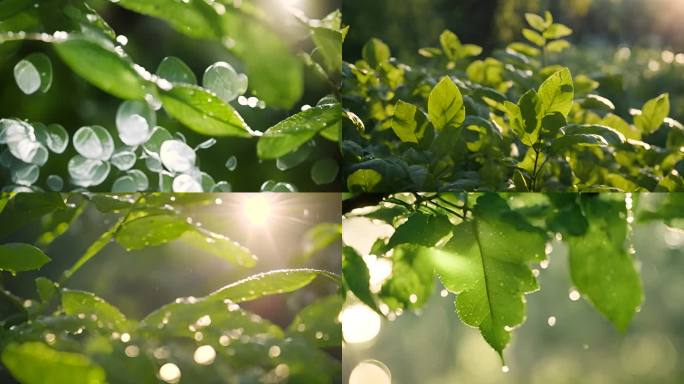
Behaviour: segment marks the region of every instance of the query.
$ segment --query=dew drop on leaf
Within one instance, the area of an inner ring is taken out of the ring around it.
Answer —
[[[313,166],[311,170],[311,177],[314,182],[318,185],[329,184],[336,180],[339,170],[339,166],[336,160],[331,158],[324,158],[317,161]]]
[[[154,157],[147,157],[145,160],[145,165],[149,171],[157,173],[163,171],[163,167],[161,161],[158,159]]]
[[[147,154],[159,157],[159,153],[162,143],[168,140],[174,139],[173,137],[164,127],[156,126],[152,131],[151,135],[147,142],[143,146],[143,148]]]
[[[196,349],[193,356],[193,360],[200,365],[211,365],[214,361],[216,357],[216,352],[212,346],[208,345],[202,345]]]
[[[108,160],[114,152],[114,143],[112,137],[106,129],[100,126],[86,126],[81,128],[73,135],[73,144],[77,152],[82,156],[89,159],[100,160]]]
[[[80,155],[76,155],[68,162],[68,171],[74,184],[81,187],[95,186],[101,184],[107,177],[111,169],[109,162],[93,159],[86,158]]]
[[[159,371],[159,375],[160,379],[167,383],[173,384],[179,382],[181,377],[181,372],[179,368],[176,364],[170,363],[166,363],[160,367]]]
[[[137,159],[136,154],[129,148],[123,147],[117,149],[112,156],[110,160],[111,164],[121,171],[125,171],[133,167]]]
[[[164,58],[157,69],[156,74],[160,77],[175,83],[183,83],[195,85],[197,84],[197,78],[190,68],[180,59],[176,57],[170,56],[165,58]]]
[[[160,158],[162,163],[169,171],[182,173],[190,171],[195,166],[196,158],[196,154],[192,148],[191,148],[185,143],[179,140],[168,140],[161,145],[160,152]]]

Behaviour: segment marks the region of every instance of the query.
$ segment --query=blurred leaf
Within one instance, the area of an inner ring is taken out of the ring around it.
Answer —
[[[67,315],[80,317],[81,316],[89,317],[93,316],[107,328],[115,330],[125,330],[129,328],[129,324],[126,318],[117,308],[91,293],[83,291],[65,289],[62,290],[61,299],[62,307]]]
[[[287,330],[289,334],[297,335],[322,348],[339,346],[342,344],[341,325],[338,319],[338,315],[342,309],[343,301],[342,297],[338,295],[332,295],[317,301],[301,310],[289,326]]]
[[[434,266],[429,255],[422,251],[421,247],[415,245],[405,244],[395,248],[391,258],[392,262],[392,275],[383,285],[380,294],[381,299],[393,310],[408,308],[413,309],[421,308],[427,301],[430,297],[434,288]]]
[[[76,384],[106,384],[105,373],[101,367],[92,363],[86,356],[76,353],[57,351],[40,342],[28,342],[21,344],[13,343],[7,346],[2,353],[2,362],[16,379],[25,384],[61,384],[65,383]]]
[[[367,42],[363,48],[362,56],[365,61],[369,64],[371,68],[378,68],[382,64],[388,62],[391,56],[390,48],[386,44],[380,40],[376,38],[372,38]]]
[[[66,207],[61,195],[57,193],[43,193],[39,194],[29,193],[22,193],[13,195],[5,205],[4,208],[0,213],[0,239],[47,214]]]
[[[44,277],[39,277],[35,279],[36,289],[42,302],[47,303],[59,293],[58,285],[49,279]]]
[[[187,230],[181,237],[181,240],[196,248],[200,249],[235,264],[245,267],[255,267],[257,258],[250,250],[225,236],[200,228],[191,227],[191,230]]]
[[[343,251],[342,269],[345,286],[362,302],[379,313],[381,313],[370,290],[369,284],[370,276],[368,268],[362,257],[352,247],[344,246]]]
[[[341,225],[336,223],[322,223],[315,226],[306,232],[302,241],[304,252],[297,260],[301,263],[307,260],[316,253],[341,240],[342,232]]]
[[[572,279],[579,292],[585,297],[619,329],[624,332],[644,299],[642,286],[632,258],[624,247],[628,232],[628,225],[625,219],[627,211],[623,194],[601,196],[591,195],[581,197],[582,209],[589,222],[587,233],[583,236],[572,237],[568,238],[570,267]]]
[[[8,271],[12,273],[36,270],[52,260],[38,248],[28,244],[18,243],[0,244],[0,270]]]
[[[65,41],[55,44],[55,49],[64,62],[76,73],[100,89],[122,99],[143,99],[147,92],[145,81],[135,70],[131,61],[121,56],[113,50],[113,46],[109,47],[89,38],[71,36]]]
[[[382,175],[378,172],[372,169],[359,169],[351,174],[347,179],[347,186],[349,191],[354,192],[369,192],[373,191],[378,184],[382,181]]]

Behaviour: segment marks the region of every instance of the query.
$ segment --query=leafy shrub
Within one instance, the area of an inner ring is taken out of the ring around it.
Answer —
[[[86,209],[96,209],[103,218],[115,216],[114,222],[56,282],[42,275],[35,280],[36,298],[20,297],[0,288],[0,345],[2,365],[0,376],[9,374],[21,383],[155,383],[160,381],[216,383],[221,382],[280,382],[333,383],[339,375],[340,328],[336,318],[343,301],[338,295],[325,296],[300,310],[286,329],[243,308],[242,303],[273,295],[290,293],[305,287],[319,277],[338,285],[339,277],[333,273],[312,269],[277,270],[254,275],[227,285],[205,296],[180,298],[151,312],[141,320],[133,320],[92,292],[69,289],[70,278],[112,241],[131,251],[178,241],[239,266],[250,267],[255,265],[256,259],[249,249],[220,234],[211,232],[189,218],[187,209],[199,205],[216,204],[217,195],[196,194],[188,195],[156,194],[122,195],[3,194],[0,199],[0,238],[40,218],[45,230],[35,243],[9,243],[0,245],[0,270],[16,274],[36,270],[53,260],[44,251],[53,240],[67,231]],[[339,224],[322,224],[309,231],[310,255],[340,240]]]
[[[366,208],[348,212],[347,217],[364,217],[391,225],[395,230],[390,237],[376,239],[370,253],[392,265],[392,272],[379,289],[371,290],[368,267],[361,256],[351,247],[345,247],[343,255],[343,285],[362,302],[380,314],[391,319],[406,310],[420,310],[432,294],[436,275],[447,290],[456,294],[456,313],[465,324],[479,329],[486,342],[502,356],[513,331],[523,323],[525,318],[525,296],[541,289],[536,279],[548,265],[553,241],[562,242],[568,247],[570,276],[574,286],[570,295],[572,300],[583,298],[589,302],[619,330],[625,332],[644,299],[640,274],[635,265],[635,252],[631,246],[631,223],[660,221],[681,230],[684,216],[684,200],[680,194],[592,194],[442,193],[438,194],[400,194],[387,196],[379,203],[364,201],[357,205]]]
[[[342,93],[346,112],[342,146],[347,187],[353,191],[452,191],[475,190],[558,191],[679,191],[684,188],[682,181],[684,126],[670,117],[669,95],[664,94],[643,103],[640,110],[633,109],[631,123],[616,114],[614,103],[596,92],[599,82],[586,74],[575,74],[554,59],[571,45],[567,38],[573,32],[569,27],[555,22],[548,11],[545,16],[526,14],[528,26],[523,32],[526,42],[516,42],[486,58],[474,59],[483,52],[479,46],[463,43],[449,30],[440,35],[440,47],[422,48],[419,53],[427,59],[426,65],[410,67],[393,58],[389,47],[378,39],[371,39],[363,49],[363,60],[344,64]]]
[[[297,21],[308,37],[300,46],[313,48],[312,52],[302,51],[297,55],[290,50],[290,42],[271,28],[272,18],[258,3],[241,4],[230,1],[112,1],[116,6],[165,21],[171,28],[191,38],[215,42],[240,61],[248,74],[239,73],[231,64],[221,61],[208,66],[198,86],[198,78],[181,59],[171,56],[163,59],[154,74],[135,62],[126,51],[128,37],[116,33],[99,14],[84,1],[56,0],[38,3],[22,0],[4,3],[0,8],[0,47],[7,51],[17,51],[16,41],[36,41],[51,45],[59,57],[73,72],[104,92],[126,101],[119,105],[115,120],[116,132],[95,124],[85,125],[71,134],[58,122],[42,123],[16,115],[0,120],[1,164],[11,172],[11,183],[4,188],[9,191],[60,190],[69,185],[81,188],[106,188],[114,192],[158,191],[167,192],[224,192],[232,190],[228,180],[217,181],[200,166],[197,153],[216,144],[217,139],[230,137],[257,140],[258,157],[263,160],[277,160],[277,170],[290,170],[309,160],[313,184],[324,186],[336,182],[339,169],[337,157],[328,153],[316,159],[312,154],[317,139],[337,143],[340,129],[341,106],[332,94],[264,131],[251,128],[234,106],[235,102],[256,112],[267,108],[292,108],[303,96],[305,69],[328,84],[330,95],[335,91],[341,65],[341,14],[337,11],[320,20],[308,18],[296,9],[287,18]],[[53,77],[51,59],[40,51],[14,61],[13,72],[18,88],[25,94],[49,92]],[[67,170],[41,178],[40,169],[55,155],[64,154],[70,138],[76,153],[68,162]],[[157,116],[162,108],[171,121],[210,139],[190,145],[183,134],[157,125]],[[261,188],[268,191],[296,191],[294,183],[268,180]],[[238,166],[238,158],[225,154],[226,168],[232,173]],[[252,96],[244,96],[249,88]]]

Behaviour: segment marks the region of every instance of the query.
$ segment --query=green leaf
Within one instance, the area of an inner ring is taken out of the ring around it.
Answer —
[[[429,298],[434,288],[434,267],[430,255],[422,250],[421,247],[409,244],[405,244],[395,248],[392,257],[392,276],[383,285],[380,295],[381,299],[393,310],[406,308],[415,309],[422,307]]]
[[[669,115],[670,107],[669,94],[666,93],[661,95],[654,99],[647,101],[643,107],[640,115],[635,116],[634,121],[637,128],[642,132],[646,134],[654,133],[663,123],[665,118]]]
[[[378,184],[382,181],[382,175],[378,172],[372,169],[359,169],[351,174],[347,179],[347,187],[350,192],[369,192],[373,191]]]
[[[570,267],[572,279],[579,292],[584,296],[621,331],[625,331],[643,300],[643,289],[632,258],[626,250],[625,245],[628,233],[628,225],[624,218],[628,215],[623,194],[614,194],[612,195],[592,195],[582,196],[581,202],[582,210],[590,224],[584,236],[572,237],[568,238]]]
[[[546,52],[553,53],[559,53],[571,47],[571,45],[568,41],[564,40],[557,40],[551,42],[547,44],[545,48]]]
[[[343,246],[343,252],[342,269],[345,286],[362,302],[379,313],[381,313],[370,290],[369,282],[370,280],[370,274],[367,265],[361,256],[360,256],[353,247]]]
[[[401,244],[417,244],[429,247],[435,246],[436,243],[450,233],[453,226],[447,217],[443,215],[437,215],[420,212],[415,212],[408,216],[407,220],[398,227],[390,239],[388,245],[389,248],[393,248]]]
[[[75,290],[63,289],[61,297],[62,307],[65,313],[72,316],[95,318],[105,326],[110,329],[117,330],[126,330],[129,326],[128,320],[117,308],[102,299],[89,292]]]
[[[337,315],[342,311],[343,299],[340,295],[332,295],[317,301],[301,310],[296,316],[288,328],[288,333],[302,337],[311,343],[321,348],[334,347],[338,347],[342,344],[341,326]]]
[[[540,100],[542,104],[542,109],[543,115],[549,114],[553,112],[559,112],[567,117],[573,105],[574,91],[572,76],[568,68],[564,68],[547,78],[540,87],[538,92]]]
[[[494,194],[487,194],[479,197],[473,211],[474,218],[455,227],[452,238],[443,250],[432,251],[436,269],[444,286],[449,290],[458,294],[456,301],[456,310],[462,320],[470,326],[478,327],[486,340],[501,356],[510,339],[510,330],[522,324],[525,318],[525,303],[523,295],[539,289],[536,280],[530,268],[529,263],[543,260],[546,239],[543,232],[527,223],[521,216],[510,209],[505,200]]]
[[[23,384],[61,384],[65,383],[76,384],[106,384],[105,373],[103,369],[89,360],[86,356],[76,353],[57,351],[40,342],[28,342],[22,344],[12,343],[5,348],[2,354],[2,362],[12,375]]]
[[[190,226],[186,232],[181,236],[181,240],[189,244],[194,247],[215,255],[229,262],[245,267],[255,267],[257,258],[250,250],[225,236],[200,228]]]
[[[162,90],[159,95],[164,107],[168,114],[196,132],[209,136],[225,136],[252,137],[252,132],[243,119],[233,107],[215,95],[200,87],[187,84],[174,84],[170,90]]]
[[[159,65],[156,72],[158,76],[174,83],[184,83],[193,85],[197,85],[197,79],[195,73],[179,58],[170,56],[164,58]]]
[[[59,292],[58,285],[52,281],[44,277],[39,277],[35,279],[36,289],[42,302],[46,303],[53,299]]]
[[[449,77],[445,76],[433,89],[430,94],[428,102],[428,116],[437,131],[442,131],[446,126],[460,127],[465,118],[465,108],[462,95],[459,89]]]
[[[83,37],[70,37],[65,41],[55,44],[55,48],[62,59],[72,70],[95,86],[108,93],[123,99],[143,99],[146,94],[146,82],[135,70],[131,61],[115,52],[113,46],[109,47],[91,39]]]
[[[5,204],[4,208],[0,213],[0,239],[25,226],[41,217],[57,210],[67,208],[60,194],[56,193],[21,193],[19,194],[11,195],[10,200]]]
[[[548,27],[543,33],[543,37],[550,40],[558,39],[569,36],[573,33],[572,29],[562,24],[556,23]]]
[[[302,256],[297,259],[301,262],[307,260],[316,253],[341,240],[342,230],[340,223],[321,223],[307,231],[302,242],[304,251]]]
[[[559,154],[565,151],[571,150],[577,147],[609,146],[609,144],[602,136],[595,134],[575,134],[571,135],[566,135],[552,141],[551,144],[551,151],[555,153]]]
[[[392,122],[392,128],[395,134],[400,138],[402,142],[409,143],[418,143],[420,138],[424,132],[429,122],[424,115],[415,105],[399,100],[396,105]]]
[[[329,272],[310,269],[289,269],[272,271],[255,275],[226,286],[202,298],[194,298],[180,299],[173,303],[164,306],[147,316],[143,321],[148,324],[158,324],[165,316],[166,312],[176,310],[180,307],[192,306],[198,303],[237,303],[255,300],[267,296],[292,292],[302,288],[306,286],[319,276],[325,276],[337,282],[338,277]]]
[[[14,273],[35,270],[40,268],[51,260],[43,251],[29,244],[18,243],[0,244],[0,270],[7,271]]]
[[[539,131],[541,127],[542,118],[544,114],[542,109],[543,105],[536,91],[530,90],[522,95],[518,103],[520,109],[522,121],[524,125],[524,130],[527,136],[528,136],[527,141],[531,143],[536,143],[539,135]]]
[[[642,136],[640,130],[628,123],[620,117],[612,113],[608,113],[602,120],[602,125],[610,127],[618,131],[624,135],[628,139],[641,140]]]
[[[342,109],[340,103],[325,104],[316,106],[292,116],[268,129],[259,140],[257,147],[258,156],[262,159],[275,159],[283,156],[295,151],[301,146],[311,140],[318,133],[328,128],[341,124],[342,116]]]
[[[339,73],[342,65],[342,33],[333,29],[317,27],[311,29],[312,39],[321,55],[323,58],[327,71],[334,74]]]
[[[179,216],[161,214],[159,215],[150,215],[129,221],[123,224],[116,233],[115,237],[116,241],[129,251],[141,249],[148,247],[161,245],[177,239],[187,231],[194,227]]]
[[[390,48],[386,44],[380,40],[376,38],[372,38],[365,44],[363,48],[362,55],[363,59],[368,63],[371,68],[378,68],[382,64],[388,62],[391,56]]]
[[[525,28],[522,32],[523,36],[528,40],[539,47],[544,47],[546,44],[546,39],[541,35],[533,30]]]
[[[529,25],[533,28],[540,32],[542,32],[546,30],[550,25],[550,23],[547,23],[545,19],[538,15],[531,13],[526,13],[525,18]]]
[[[609,127],[595,124],[591,125],[583,125],[571,124],[566,127],[565,130],[566,135],[580,135],[584,134],[597,135],[603,138],[608,144],[613,146],[625,143],[626,141],[625,136],[616,130]]]

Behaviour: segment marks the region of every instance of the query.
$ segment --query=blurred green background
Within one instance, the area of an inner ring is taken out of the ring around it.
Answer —
[[[72,72],[57,56],[50,46],[36,42],[25,42],[17,44],[4,43],[0,52],[0,118],[12,117],[45,123],[60,123],[72,134],[81,126],[100,125],[108,129],[116,137],[115,116],[117,108],[122,101],[97,89]],[[205,69],[216,61],[227,61],[240,73],[244,73],[244,66],[217,42],[192,39],[171,29],[165,22],[128,11],[105,0],[87,0],[88,4],[98,11],[117,33],[128,38],[126,50],[134,61],[154,74],[163,57],[178,56],[191,68],[200,82]],[[320,186],[311,181],[310,171],[313,161],[285,172],[276,169],[275,161],[261,162],[256,156],[256,139],[242,139],[221,138],[216,145],[199,153],[200,168],[214,177],[216,181],[226,180],[232,184],[234,191],[255,192],[267,180],[291,182],[301,191],[340,191],[338,182]],[[305,90],[302,99],[290,110],[279,110],[268,107],[264,110],[242,106],[235,102],[231,103],[253,129],[263,131],[280,121],[296,113],[305,105],[315,105],[319,99],[331,92],[330,86],[305,69]],[[21,92],[14,81],[13,67],[19,61],[32,52],[44,52],[51,58],[54,72],[52,88],[46,94],[38,93],[28,96]],[[304,29],[296,27],[294,18],[284,16],[285,3],[278,0],[251,0],[268,13],[284,13],[272,27],[283,39],[291,44],[293,52],[303,51],[310,52],[313,48]],[[309,17],[320,18],[340,7],[340,0],[287,0],[289,4],[303,10]],[[44,186],[46,177],[51,174],[68,176],[66,163],[76,153],[71,144],[64,154],[51,156],[49,162],[42,167],[38,185]],[[172,132],[180,132],[186,136],[190,146],[194,147],[209,138],[197,134],[170,118],[161,109],[157,114],[158,124]],[[337,144],[317,137],[317,146],[310,159],[338,156]],[[227,170],[225,163],[234,154],[238,160],[238,169],[232,173]],[[12,184],[8,170],[0,167],[0,185]],[[110,175],[107,181],[93,190],[108,191],[116,176]],[[158,182],[156,176],[150,176],[151,187],[155,190]]]
[[[633,240],[645,290],[645,302],[625,334],[621,334],[583,299],[572,301],[569,297],[572,288],[567,263],[567,247],[555,241],[548,268],[541,271],[539,279],[541,290],[527,296],[527,319],[521,328],[513,332],[512,343],[505,352],[509,373],[503,373],[498,355],[486,343],[477,330],[465,326],[454,311],[454,295],[442,296],[439,284],[421,314],[405,313],[392,322],[383,319],[379,334],[369,342],[357,344],[346,343],[343,347],[344,383],[348,383],[350,373],[360,362],[370,359],[377,360],[386,365],[391,373],[393,384],[439,384],[443,383],[492,384],[496,383],[555,384],[681,383],[684,372],[681,362],[684,357],[684,306],[684,232],[655,224],[634,224]],[[354,219],[344,222],[344,242],[368,254],[373,236],[391,233],[393,229],[362,219]]]
[[[417,53],[418,48],[439,45],[439,35],[445,28],[454,31],[463,42],[481,45],[485,48],[483,55],[489,55],[494,49],[503,48],[510,42],[523,40],[520,32],[525,25],[523,16],[527,12],[543,13],[547,9],[553,13],[556,20],[571,27],[576,33],[568,39],[577,46],[552,60],[570,67],[574,74],[582,73],[590,75],[601,83],[599,93],[615,102],[619,115],[627,116],[630,108],[641,108],[643,101],[669,91],[672,97],[672,118],[684,120],[684,45],[684,1],[678,0],[405,0],[400,3],[390,0],[344,0],[342,9],[345,23],[351,26],[344,48],[345,61],[353,62],[360,58],[363,45],[372,37],[380,38],[389,44],[395,57],[408,64],[418,64],[424,61]]]

